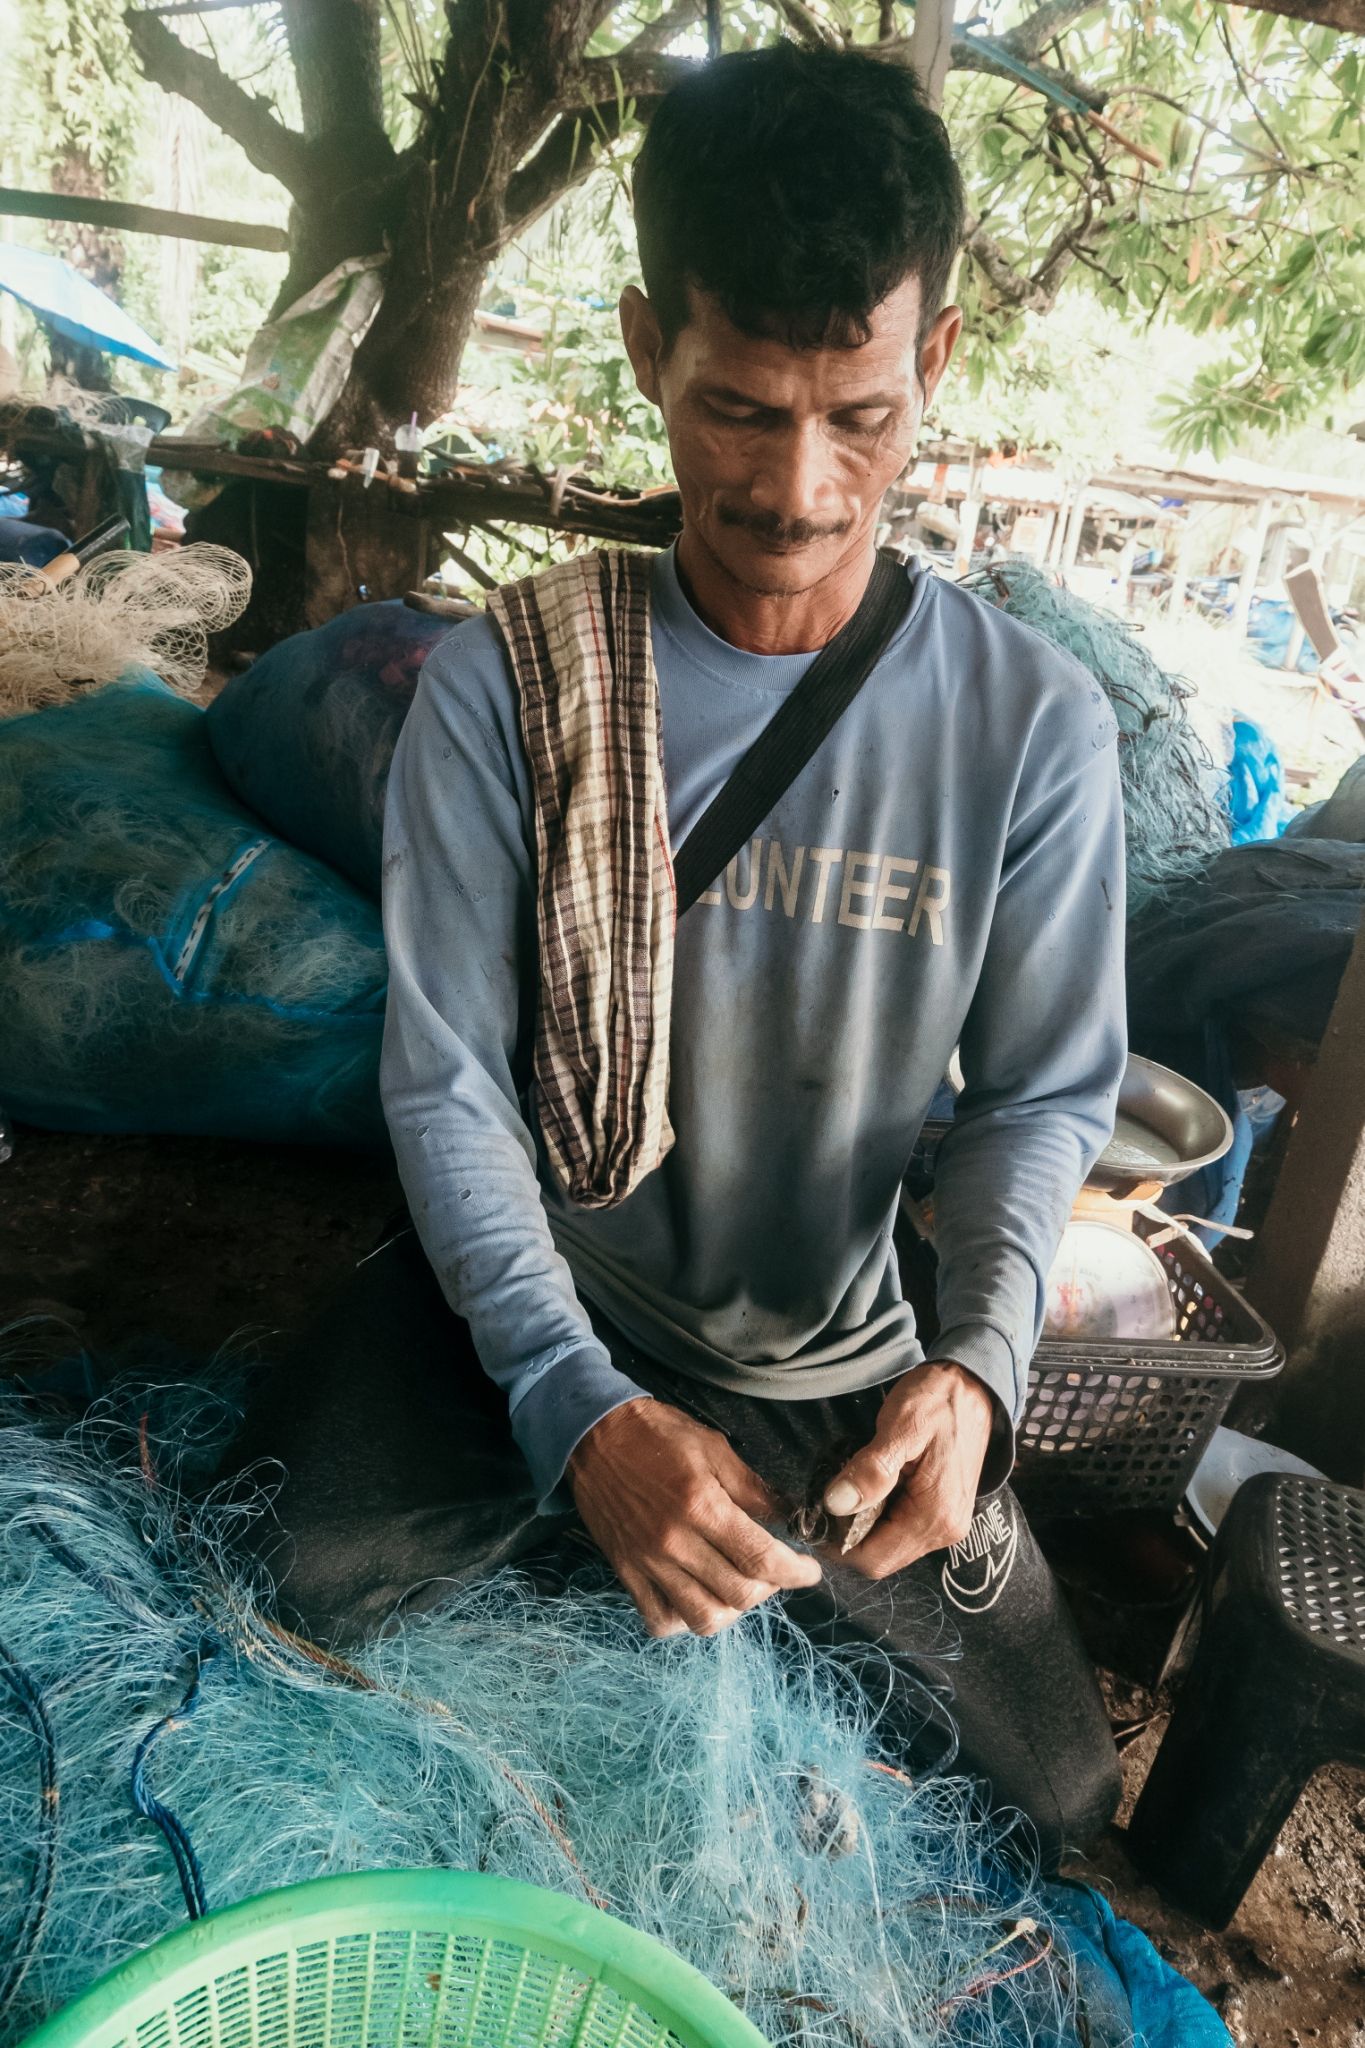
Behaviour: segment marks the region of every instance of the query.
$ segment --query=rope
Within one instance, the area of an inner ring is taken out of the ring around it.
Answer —
[[[194,1676],[179,1705],[152,1727],[140,1742],[134,1756],[131,1777],[131,1791],[135,1811],[158,1826],[170,1849],[191,1921],[203,1917],[208,1910],[202,1870],[191,1840],[180,1819],[151,1792],[145,1775],[153,1753],[162,1736],[183,1726],[196,1712],[202,1698],[201,1685],[203,1666],[217,1654],[218,1644],[208,1635],[202,1637],[195,1653],[196,1667]]]

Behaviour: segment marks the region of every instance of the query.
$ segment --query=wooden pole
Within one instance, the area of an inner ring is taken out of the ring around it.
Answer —
[[[1077,486],[1071,509],[1060,564],[1063,574],[1075,566],[1085,519],[1086,486]]]
[[[1188,586],[1192,538],[1195,523],[1194,516],[1187,509],[1178,540],[1171,588],[1168,596],[1166,609],[1170,618],[1177,618],[1182,610]]]
[[[930,106],[936,110],[941,109],[947,74],[950,67],[954,28],[955,0],[917,0],[909,52],[911,64]]]
[[[1272,515],[1274,499],[1268,494],[1259,506],[1251,544],[1243,562],[1232,619],[1233,633],[1239,640],[1245,637],[1249,622],[1249,615]]]
[[[1288,1145],[1272,1201],[1259,1234],[1246,1292],[1284,1343],[1288,1363],[1277,1394],[1277,1420],[1293,1445],[1337,1475],[1360,1484],[1365,1453],[1365,927],[1358,933]]]
[[[0,213],[18,217],[86,223],[121,231],[142,233],[225,246],[241,246],[285,254],[289,247],[286,230],[266,224],[240,223],[214,217],[197,216],[128,202],[42,193],[0,187]]]

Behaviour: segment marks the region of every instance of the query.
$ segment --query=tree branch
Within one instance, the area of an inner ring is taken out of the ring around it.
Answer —
[[[674,83],[698,69],[698,60],[668,57],[665,47],[679,32],[705,17],[707,0],[679,0],[611,56],[586,60],[575,72],[562,97],[565,111],[509,182],[505,200],[507,224],[513,233],[520,232],[570,187],[579,183],[593,166],[596,147],[619,137],[624,100],[656,99]]]
[[[1245,0],[1245,4],[1259,11],[1265,11],[1287,18],[1332,27],[1345,33],[1359,35],[1365,34],[1365,0]]]
[[[1064,278],[1082,250],[1101,231],[1088,204],[1055,238],[1031,277],[1017,269],[1001,243],[985,231],[979,220],[970,220],[963,246],[986,278],[999,304],[1018,311],[1045,314],[1051,311]]]
[[[310,141],[345,129],[353,141],[359,133],[369,151],[374,130],[384,137],[380,49],[380,0],[285,0],[281,0],[285,32],[298,83],[304,136]]]
[[[1084,14],[1095,10],[1098,0],[1043,0],[1043,4],[1014,28],[995,38],[1015,56],[1026,61],[1036,60],[1054,39]]]
[[[698,70],[701,60],[639,49],[632,43],[613,55],[584,60],[566,79],[558,101],[562,111],[569,112],[591,106],[605,107],[622,95],[638,99],[655,99]]]
[[[798,40],[810,47],[832,46],[838,48],[844,45],[837,29],[804,4],[804,0],[774,0],[777,9]]]
[[[707,15],[706,0],[675,0],[675,4],[661,13],[657,19],[643,28],[623,46],[621,54],[650,55],[664,52],[676,35],[699,22]]]
[[[950,68],[1003,77],[1016,85],[1021,83],[1014,69],[999,61],[994,52],[997,45],[1020,62],[1026,62],[1043,78],[1053,83],[1093,112],[1102,112],[1107,103],[1108,94],[1085,83],[1069,72],[1053,66],[1036,63],[1010,48],[1007,37],[993,39],[956,35],[951,44]],[[904,38],[864,46],[871,55],[912,67],[912,38]]]
[[[564,114],[557,120],[534,152],[509,180],[504,201],[506,226],[512,235],[521,232],[561,196],[584,179],[596,162],[596,145],[614,140],[620,132],[620,102],[613,100],[599,107]]]
[[[1091,86],[1060,67],[1042,64],[1012,48],[1009,38],[966,37],[961,35],[954,38],[951,57],[952,68],[1005,77],[1015,84],[1020,83],[1015,72],[997,60],[993,50],[993,42],[1020,61],[1028,63],[1043,78],[1047,79],[1095,112],[1102,112],[1107,104],[1108,94]],[[898,46],[886,46],[888,52]]]
[[[147,78],[168,92],[185,98],[241,147],[252,163],[296,196],[310,183],[309,149],[303,137],[280,122],[261,99],[239,87],[211,59],[187,47],[162,21],[149,13],[130,10],[123,15],[135,54]]]

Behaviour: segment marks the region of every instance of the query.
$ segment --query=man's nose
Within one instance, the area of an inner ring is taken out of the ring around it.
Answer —
[[[750,500],[754,509],[774,516],[787,525],[802,521],[814,521],[830,512],[828,452],[816,421],[796,421],[776,429],[763,439],[760,457],[750,482]]]

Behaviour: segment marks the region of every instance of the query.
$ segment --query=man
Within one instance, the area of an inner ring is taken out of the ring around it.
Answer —
[[[537,1005],[535,807],[507,651],[488,618],[460,627],[431,657],[392,766],[383,886],[392,981],[382,1077],[386,1111],[414,1225],[448,1310],[408,1240],[378,1254],[320,1340],[314,1421],[282,1505],[299,1549],[288,1592],[315,1627],[375,1624],[408,1588],[517,1557],[574,1513],[655,1634],[716,1632],[775,1595],[821,1636],[924,1664],[956,1636],[955,1709],[965,1759],[1032,1814],[1052,1857],[1110,1817],[1117,1777],[1098,1697],[1049,1575],[1003,1484],[1055,1243],[1082,1178],[1109,1135],[1124,1056],[1122,827],[1113,720],[1089,676],[1026,629],[927,573],[915,572],[906,617],[873,673],[747,847],[676,926],[669,1091],[674,1148],[623,1202],[589,1209],[570,1201],[548,1164],[528,1062]],[[641,391],[662,411],[683,504],[683,535],[651,573],[651,623],[673,848],[868,588],[881,499],[912,458],[921,417],[958,340],[960,311],[942,303],[962,229],[962,196],[944,131],[905,72],[868,57],[782,46],[717,61],[662,102],[641,154],[634,187],[644,289],[623,295],[622,332]],[[922,1348],[891,1246],[900,1188],[927,1105],[958,1044],[966,1083],[935,1176],[940,1334]],[[828,1514],[874,1525],[847,1555],[784,1541],[785,1516],[822,1498]]]

